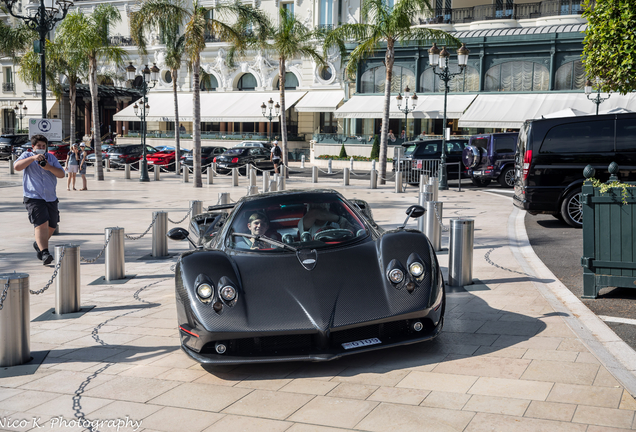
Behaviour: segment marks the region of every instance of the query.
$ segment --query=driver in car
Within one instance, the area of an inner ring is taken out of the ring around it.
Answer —
[[[309,209],[305,215],[299,220],[298,229],[301,240],[303,240],[303,233],[309,233],[311,240],[320,231],[331,229],[349,229],[350,225],[346,218],[337,215],[329,211],[329,203],[314,203],[309,205]]]
[[[269,228],[269,222],[267,217],[264,213],[258,212],[254,212],[249,218],[247,226],[250,231],[251,235],[265,235],[265,234]],[[250,245],[250,249],[255,249],[268,248],[272,247],[267,243],[249,238],[244,238],[245,241]]]

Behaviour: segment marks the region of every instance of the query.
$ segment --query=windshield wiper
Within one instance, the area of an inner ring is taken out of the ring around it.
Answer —
[[[270,238],[263,235],[256,235],[241,233],[235,233],[230,234],[234,236],[239,236],[253,239],[257,241],[263,241],[272,245],[288,249],[295,252],[298,252],[298,249],[291,246],[287,244]]]

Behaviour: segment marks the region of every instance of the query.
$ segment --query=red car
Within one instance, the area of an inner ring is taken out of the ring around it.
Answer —
[[[58,143],[50,143],[48,147],[50,148],[48,152],[57,158],[59,162],[63,164],[66,160],[70,149],[70,144]]]
[[[166,150],[168,151],[157,152],[152,154],[148,154],[147,157],[148,165],[158,165],[170,170],[175,170],[175,150]],[[183,160],[187,152],[181,149],[181,159]]]

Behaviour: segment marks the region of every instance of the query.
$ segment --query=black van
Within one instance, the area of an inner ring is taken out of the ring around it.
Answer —
[[[553,215],[574,227],[582,227],[582,210],[580,198],[584,167],[590,164],[596,169],[596,178],[606,182],[609,178],[608,165],[612,162],[617,162],[620,167],[619,180],[624,181],[636,181],[636,113],[628,113],[534,120],[526,121],[520,131],[515,159],[515,183],[514,204],[534,215],[541,213]]]

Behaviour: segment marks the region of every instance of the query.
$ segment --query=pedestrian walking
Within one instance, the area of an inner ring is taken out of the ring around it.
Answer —
[[[67,174],[68,172],[67,187],[67,191],[70,191],[71,185],[72,185],[73,190],[76,190],[75,186],[76,182],[76,176],[79,171],[79,166],[81,158],[78,145],[74,143],[72,144],[65,163],[66,169]]]
[[[279,174],[279,168],[281,161],[282,152],[279,146],[278,147],[278,142],[279,141],[275,140],[273,142],[274,146],[271,150],[270,159],[273,162],[276,175],[277,174]]]
[[[79,168],[79,173],[81,176],[83,185],[80,191],[87,190],[87,181],[86,177],[87,161],[88,151],[86,150],[86,146],[84,142],[79,144],[80,148],[80,156],[81,158]]]
[[[24,171],[23,178],[23,201],[27,209],[29,220],[34,226],[35,241],[33,246],[37,253],[38,259],[42,260],[44,265],[50,264],[54,260],[48,249],[50,236],[54,233],[59,221],[58,199],[56,193],[57,179],[65,176],[64,171],[56,158],[47,152],[48,139],[42,135],[34,135],[31,139],[32,151],[26,151],[15,161],[14,166],[15,171]]]

